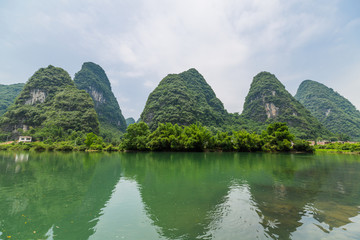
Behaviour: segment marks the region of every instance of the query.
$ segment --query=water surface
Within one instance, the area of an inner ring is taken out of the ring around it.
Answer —
[[[317,155],[226,153],[59,153],[0,152],[0,239],[83,239],[260,239],[360,239],[360,156],[356,155],[321,154]]]

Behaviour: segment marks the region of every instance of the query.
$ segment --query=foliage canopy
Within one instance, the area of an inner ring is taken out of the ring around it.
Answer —
[[[5,113],[7,109],[14,101],[23,88],[25,84],[23,83],[17,83],[19,84],[4,85],[0,84],[0,116],[1,116]]]
[[[297,150],[309,152],[313,151],[308,142],[299,140],[292,146],[294,137],[290,132],[286,124],[276,122],[268,125],[267,130],[260,135],[242,130],[229,132],[218,132],[214,134],[206,127],[199,123],[188,125],[190,126],[180,126],[176,124],[166,123],[159,123],[158,127],[152,132],[150,132],[147,124],[143,122],[131,124],[124,135],[119,149],[128,150],[143,150],[160,151],[201,151],[210,150],[233,151],[247,152],[264,151],[271,152]]]

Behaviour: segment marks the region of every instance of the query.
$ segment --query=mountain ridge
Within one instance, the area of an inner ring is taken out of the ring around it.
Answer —
[[[321,83],[311,80],[305,80],[300,84],[295,97],[301,103],[321,122],[330,130],[337,134],[345,134],[354,138],[360,139],[360,113],[352,103],[347,99],[332,89]]]
[[[101,131],[103,132],[105,131],[112,132],[117,130],[123,132],[125,132],[127,125],[124,116],[123,116],[119,105],[111,88],[110,82],[104,70],[98,65],[94,63],[90,62],[85,62],[82,66],[81,70],[75,74],[74,80],[75,84],[78,89],[85,90],[91,97],[94,103],[97,114],[99,119]]]
[[[265,71],[259,73],[253,78],[248,95],[246,96],[243,111],[241,115],[246,119],[265,124],[277,121],[280,122],[286,122],[297,137],[306,139],[307,138],[315,138],[319,136],[332,135],[316,118],[311,115],[312,114],[286,90],[284,85],[277,79],[275,75]]]
[[[65,70],[50,65],[46,68],[39,68],[27,82],[14,103],[2,117],[0,123],[0,127],[3,131],[15,134],[20,134],[18,130],[26,131],[32,128],[42,128],[46,126],[53,126],[60,127],[64,130],[72,130],[98,133],[98,121],[94,107],[90,97],[85,91],[78,90],[68,74]]]
[[[173,124],[185,125],[189,125],[193,123],[199,122],[207,126],[219,126],[225,123],[227,117],[227,113],[221,101],[216,96],[213,90],[207,83],[203,76],[195,69],[193,68],[178,74],[170,74],[163,78],[155,89],[150,93],[143,111],[141,115],[141,120],[149,124],[150,129],[155,129],[159,123],[169,122]]]
[[[0,117],[4,114],[10,105],[13,104],[16,98],[21,91],[25,85],[25,83],[15,83],[17,84],[12,84],[6,85],[0,84]]]

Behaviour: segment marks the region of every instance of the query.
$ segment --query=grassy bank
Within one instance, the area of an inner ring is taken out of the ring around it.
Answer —
[[[318,153],[335,153],[350,154],[360,154],[360,151],[343,150],[340,149],[315,149],[315,152]]]

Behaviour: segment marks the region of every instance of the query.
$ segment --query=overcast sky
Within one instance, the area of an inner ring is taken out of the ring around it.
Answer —
[[[111,82],[113,91],[118,100],[124,116],[138,118],[143,109],[149,94],[167,74],[182,72],[195,67],[205,78],[229,112],[241,112],[252,79],[259,71],[269,71],[275,75],[294,96],[300,83],[307,79],[318,81],[332,88],[347,98],[359,109],[360,105],[360,0],[158,0],[0,0],[0,84],[26,82],[37,69],[51,65],[64,68],[73,78],[75,73],[79,71],[83,62],[92,61],[103,67]]]

